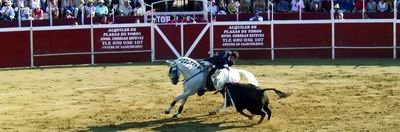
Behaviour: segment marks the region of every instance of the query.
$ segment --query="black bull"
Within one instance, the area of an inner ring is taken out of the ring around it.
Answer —
[[[229,84],[225,84],[225,89],[220,92],[224,95],[224,90],[228,90],[228,95],[227,93],[228,98],[227,105],[228,106],[232,105],[231,100],[232,99],[236,108],[237,112],[238,112],[252,120],[253,115],[253,114],[261,116],[260,121],[259,119],[258,123],[262,123],[265,117],[265,112],[267,112],[268,116],[268,121],[271,117],[272,113],[268,106],[269,102],[267,95],[263,93],[268,90],[272,90],[281,98],[287,97],[289,95],[273,88],[270,88],[262,89],[257,86],[251,84],[231,83],[227,83]],[[252,115],[249,115],[243,112],[244,109],[247,109]]]

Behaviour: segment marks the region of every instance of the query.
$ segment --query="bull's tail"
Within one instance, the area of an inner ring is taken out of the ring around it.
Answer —
[[[248,81],[248,83],[252,84],[256,86],[258,86],[258,82],[253,74],[245,70],[237,69],[236,69],[239,73],[241,75],[245,77]]]
[[[279,98],[285,98],[289,96],[291,94],[287,94],[279,90],[277,90],[274,88],[266,88],[261,90],[264,91],[272,90],[277,94]]]

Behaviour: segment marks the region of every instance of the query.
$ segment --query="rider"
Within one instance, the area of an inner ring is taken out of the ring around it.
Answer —
[[[235,51],[234,51],[224,50],[226,51],[218,52],[215,56],[202,60],[210,63],[214,66],[212,68],[207,75],[206,81],[200,88],[198,92],[198,96],[202,96],[205,93],[206,89],[206,84],[212,83],[211,79],[211,75],[213,75],[217,69],[221,69],[226,68],[229,70],[229,67],[232,66],[239,57],[239,53]]]

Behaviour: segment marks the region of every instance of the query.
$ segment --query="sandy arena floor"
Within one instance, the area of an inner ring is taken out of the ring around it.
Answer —
[[[164,110],[171,102],[175,96],[182,92],[182,84],[175,86],[171,84],[167,76],[168,65],[122,65],[120,66],[108,66],[60,68],[28,69],[11,70],[5,69],[0,71],[0,131],[140,131],[262,131],[391,131],[396,132],[400,131],[400,66],[364,65],[239,65],[234,67],[248,70],[255,74],[262,87],[274,87],[293,94],[287,98],[278,100],[273,92],[268,92],[271,101],[272,117],[270,121],[265,120],[263,124],[257,125],[259,117],[249,120],[230,108],[215,115],[206,114],[222,102],[222,95],[209,93],[200,97],[196,95],[190,97],[186,105],[182,116],[177,119],[171,119],[172,114],[165,115]],[[179,102],[172,112],[176,113]]]

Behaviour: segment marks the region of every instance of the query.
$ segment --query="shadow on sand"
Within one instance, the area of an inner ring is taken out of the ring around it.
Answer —
[[[233,121],[227,122],[228,121],[209,123],[203,122],[204,119],[211,118],[217,118],[222,115],[198,115],[200,116],[196,116],[184,118],[169,118],[154,120],[150,120],[137,122],[133,122],[125,123],[117,125],[113,125],[94,127],[89,127],[89,129],[84,131],[105,132],[111,132],[128,130],[130,129],[146,131],[150,130],[157,131],[164,131],[162,132],[169,131],[203,131],[201,132],[208,131],[216,131],[227,130],[235,128],[242,128],[251,127],[257,124],[242,125],[226,126],[221,126],[222,124],[229,123],[233,123],[238,121],[231,122]]]

